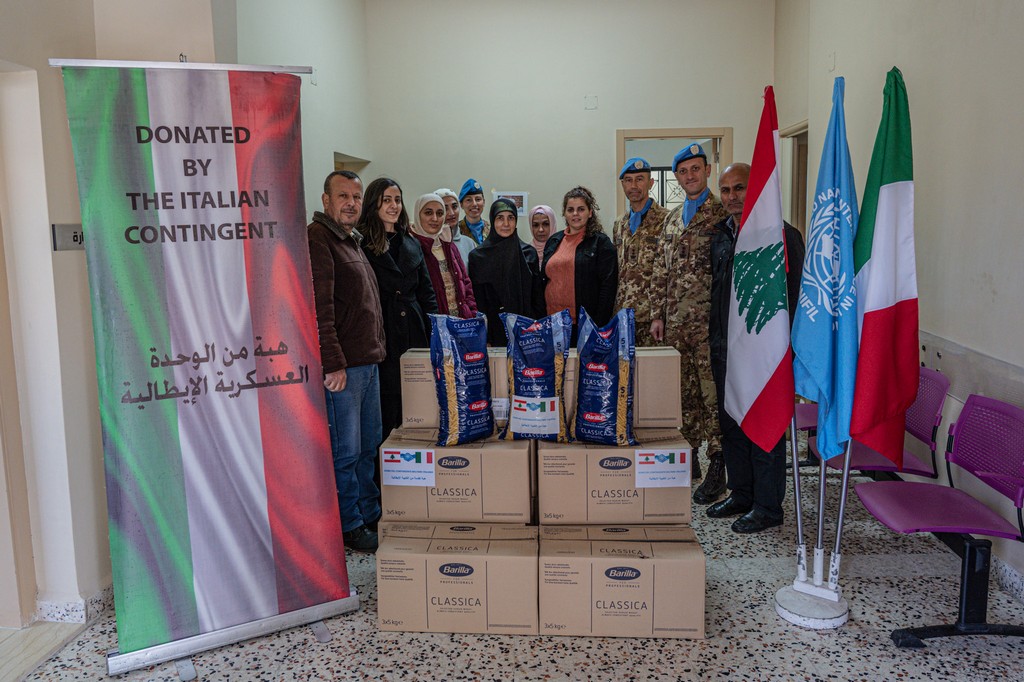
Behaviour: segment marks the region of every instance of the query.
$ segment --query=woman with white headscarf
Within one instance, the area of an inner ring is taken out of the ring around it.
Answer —
[[[415,222],[412,228],[413,235],[420,244],[435,294],[439,313],[469,319],[475,316],[477,310],[471,282],[459,251],[452,242],[450,229],[445,223],[445,206],[441,197],[433,193],[421,195],[415,204]]]

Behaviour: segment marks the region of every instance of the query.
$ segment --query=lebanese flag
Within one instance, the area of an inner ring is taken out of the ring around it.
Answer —
[[[728,361],[725,385],[725,409],[740,425],[746,435],[763,450],[771,450],[782,436],[793,415],[795,398],[787,296],[783,217],[779,174],[780,142],[773,88],[769,85],[765,90],[763,111],[754,150],[744,209],[736,244],[728,328]]]
[[[860,319],[860,351],[850,432],[855,439],[883,454],[898,466],[902,466],[906,411],[916,398],[919,378],[918,331],[918,298],[913,228],[914,218],[914,194],[911,128],[907,95],[901,72],[895,67],[888,73],[883,93],[883,111],[869,169],[861,212],[859,229],[854,242],[855,283],[858,293],[858,315]]]

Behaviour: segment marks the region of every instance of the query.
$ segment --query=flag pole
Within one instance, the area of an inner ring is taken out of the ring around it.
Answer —
[[[814,567],[813,580],[815,585],[819,586],[823,584],[824,553],[824,525],[826,494],[826,466],[824,457],[819,457],[819,491],[817,537],[814,552]]]
[[[848,484],[851,464],[852,438],[847,442],[842,475],[842,487],[840,497],[835,544],[830,560],[828,587],[839,595],[838,581],[841,559],[840,545],[843,530],[848,489]]]
[[[807,564],[806,547],[804,540],[800,479],[799,475],[796,418],[795,412],[790,425],[790,435],[793,465],[795,507],[797,530],[797,580],[803,582],[807,580]]]

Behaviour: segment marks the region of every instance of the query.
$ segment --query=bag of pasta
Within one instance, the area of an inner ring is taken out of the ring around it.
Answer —
[[[490,436],[494,430],[494,420],[491,403],[491,388],[486,344],[487,340],[486,318],[479,312],[474,319],[469,319],[431,314],[431,332],[430,353],[439,408],[439,429],[438,446],[450,446],[466,443]]]
[[[567,443],[569,439],[564,404],[564,387],[565,365],[569,351],[572,322],[569,310],[536,320],[515,314],[504,313],[500,315],[506,330],[509,395],[509,420],[498,436],[502,439],[535,439]]]
[[[573,438],[593,443],[617,446],[636,445],[633,430],[633,379],[635,371],[635,322],[633,309],[621,309],[606,326],[598,329],[582,307],[579,314],[577,389],[576,411],[571,425]]]

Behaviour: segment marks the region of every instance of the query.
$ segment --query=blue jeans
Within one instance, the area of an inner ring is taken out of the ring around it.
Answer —
[[[347,532],[365,524],[375,522],[381,517],[379,490],[373,479],[377,450],[381,442],[382,429],[378,369],[376,365],[346,368],[347,382],[344,390],[336,392],[326,390],[326,404],[338,498],[343,530]]]

